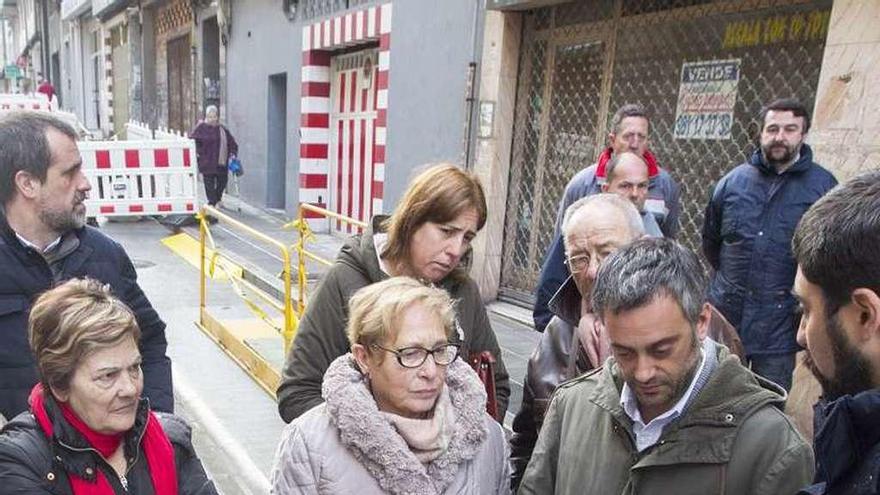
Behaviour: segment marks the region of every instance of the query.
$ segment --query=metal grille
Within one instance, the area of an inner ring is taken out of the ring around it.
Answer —
[[[501,289],[506,296],[530,301],[545,253],[552,238],[557,209],[566,184],[577,171],[593,163],[605,143],[609,120],[617,108],[626,103],[642,103],[651,115],[650,148],[682,188],[681,242],[699,252],[703,210],[714,183],[725,173],[746,159],[754,148],[758,127],[756,117],[762,105],[775,98],[794,95],[809,108],[813,107],[832,1],[760,0],[745,1],[669,0],[600,0],[545,8],[525,13],[506,225]],[[740,73],[729,133],[724,139],[675,139],[676,114],[683,64],[689,62],[739,60]]]

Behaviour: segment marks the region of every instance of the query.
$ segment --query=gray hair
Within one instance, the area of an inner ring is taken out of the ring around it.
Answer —
[[[648,168],[647,162],[642,157],[637,154],[630,151],[628,151],[621,153],[617,154],[613,154],[613,155],[606,165],[606,180],[609,184],[611,182],[617,167],[620,163],[622,159],[625,155],[630,154],[637,158],[641,163],[645,165],[646,169]]]
[[[645,306],[661,295],[670,296],[675,300],[692,326],[697,324],[706,296],[707,278],[696,255],[689,249],[672,240],[660,238],[645,238],[632,243],[614,252],[605,259],[598,272],[591,294],[592,307],[602,321],[607,314],[615,314]]]
[[[631,117],[640,117],[646,119],[650,124],[650,120],[646,110],[641,104],[625,104],[618,109],[613,116],[610,123],[610,132],[615,134],[620,131],[619,127],[624,118]]]
[[[54,129],[75,141],[78,137],[77,133],[70,125],[48,113],[28,111],[12,112],[0,119],[0,204],[5,204],[11,200],[15,192],[15,175],[20,171],[25,171],[38,178],[41,183],[45,182],[52,157],[47,135],[48,129]]]
[[[217,106],[215,105],[208,105],[205,109],[205,115],[207,116],[208,114],[213,112],[219,116],[219,110]]]
[[[567,243],[566,239],[568,236],[571,226],[571,219],[583,208],[587,208],[605,210],[615,210],[619,213],[626,219],[632,239],[639,238],[645,234],[644,225],[640,214],[635,206],[629,201],[616,194],[610,193],[600,193],[581,198],[573,203],[566,209],[561,227],[561,231],[564,243]],[[568,251],[568,246],[566,245],[566,251]]]

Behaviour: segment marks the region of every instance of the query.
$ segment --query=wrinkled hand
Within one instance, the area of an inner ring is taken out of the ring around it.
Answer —
[[[577,329],[580,342],[592,367],[597,368],[602,365],[611,353],[609,340],[604,325],[596,318],[594,314],[590,313],[581,317]]]

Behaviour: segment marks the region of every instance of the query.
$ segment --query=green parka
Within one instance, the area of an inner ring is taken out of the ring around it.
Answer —
[[[315,294],[309,301],[283,369],[282,380],[277,392],[279,412],[284,421],[289,422],[322,402],[321,389],[324,374],[332,361],[350,351],[350,345],[345,330],[348,318],[348,300],[359,289],[389,277],[380,268],[374,244],[373,232],[378,230],[384,216],[373,217],[372,226],[359,235],[350,238],[342,248],[332,268],[327,272]],[[495,358],[495,382],[499,417],[504,418],[510,392],[508,374],[502,360],[501,352],[476,283],[460,270],[455,270],[439,283],[456,302],[457,323],[463,336],[461,355],[464,359],[472,352],[489,350]],[[460,341],[455,335],[452,341]]]
[[[623,378],[612,357],[601,368],[561,385],[553,398],[520,489],[519,494],[576,494],[777,495],[793,494],[811,481],[814,469],[813,452],[782,411],[784,400],[779,387],[751,373],[725,347],[717,345],[718,366],[681,417],[666,427],[657,443],[640,453],[636,450],[632,422],[619,404]]]

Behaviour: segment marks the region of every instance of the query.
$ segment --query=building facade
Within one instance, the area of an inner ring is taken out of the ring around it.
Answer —
[[[486,21],[480,95],[481,118],[488,130],[478,140],[476,171],[486,177],[506,177],[489,183],[490,219],[485,235],[478,242],[473,270],[487,299],[500,296],[529,305],[543,258],[552,236],[558,205],[567,182],[577,171],[593,163],[607,143],[608,123],[615,110],[625,103],[642,103],[651,115],[650,148],[682,188],[681,242],[698,251],[703,209],[716,180],[745,159],[755,147],[759,123],[756,118],[762,105],[778,97],[794,96],[815,110],[815,123],[807,142],[815,145],[819,163],[825,163],[843,179],[845,167],[836,165],[847,154],[852,167],[865,168],[876,155],[878,133],[863,111],[841,96],[874,91],[865,84],[878,74],[861,61],[877,58],[877,34],[878,4],[868,1],[793,0],[753,1],[691,0],[687,1],[633,0],[546,1],[490,0]],[[828,129],[828,114],[836,114],[837,124],[848,128]],[[862,145],[848,148],[841,145],[846,136]],[[829,56],[829,41],[839,39],[833,53],[848,57]],[[851,32],[844,22],[863,27]]]
[[[242,195],[258,204],[293,212],[300,201],[316,204],[361,220],[393,208],[413,173],[419,166],[438,161],[464,162],[468,145],[466,128],[473,105],[469,99],[479,55],[483,13],[478,3],[465,0],[411,0],[405,1],[307,0],[285,2],[257,1],[233,2],[226,56],[226,119],[238,139],[248,176],[242,183]],[[314,227],[348,234],[348,227],[314,219]]]
[[[528,305],[552,231],[562,190],[570,177],[593,162],[606,145],[609,118],[622,103],[642,103],[651,115],[651,149],[682,187],[681,241],[697,250],[703,208],[714,182],[754,150],[759,107],[775,97],[795,96],[814,109],[814,124],[808,139],[819,159],[842,178],[880,163],[880,127],[875,120],[880,50],[880,3],[870,0],[487,0],[91,0],[35,0],[5,0],[0,27],[5,63],[18,65],[24,77],[4,89],[13,92],[37,72],[49,74],[65,108],[78,114],[86,127],[107,136],[121,134],[128,119],[186,132],[200,119],[207,105],[215,105],[239,143],[245,170],[239,193],[246,202],[294,214],[299,202],[308,202],[363,221],[394,208],[413,173],[425,164],[448,160],[482,176],[489,200],[489,222],[475,243],[472,270],[488,300],[500,296]],[[344,235],[356,231],[340,223],[311,218],[314,228]]]

